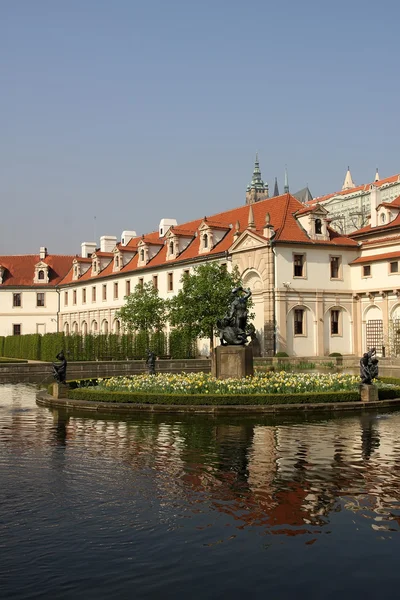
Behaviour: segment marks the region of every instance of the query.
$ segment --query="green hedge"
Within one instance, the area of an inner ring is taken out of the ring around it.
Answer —
[[[77,388],[69,391],[68,397],[77,400],[120,403],[154,404],[173,405],[264,405],[285,404],[326,403],[353,402],[360,400],[358,392],[352,392],[348,391],[340,392],[303,393],[295,394],[276,394],[230,395],[190,394],[186,395],[170,394],[152,394],[125,392],[113,392],[97,390],[93,388]]]
[[[194,358],[196,355],[197,346],[196,348],[196,339],[189,332],[185,330],[174,329],[170,332],[169,339],[169,355],[174,359],[183,359]]]
[[[68,361],[120,360],[142,359],[146,357],[146,351],[149,347],[159,356],[167,355],[168,339],[164,332],[156,332],[149,335],[143,331],[135,335],[125,334],[119,336],[115,334],[104,334],[94,335],[90,334],[83,336],[76,334],[66,336],[62,333],[51,333],[43,335],[37,334],[32,334],[17,336],[0,336],[0,355],[9,358],[19,358],[51,362],[55,360],[58,353],[63,349]]]

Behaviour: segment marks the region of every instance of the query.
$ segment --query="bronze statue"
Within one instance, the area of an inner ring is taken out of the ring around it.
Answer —
[[[250,334],[247,331],[247,317],[248,319],[247,302],[251,295],[250,289],[245,290],[240,286],[232,290],[233,298],[229,311],[225,317],[217,321],[217,326],[220,333],[220,339],[221,345],[245,345]]]
[[[147,349],[147,355],[146,364],[148,368],[148,374],[154,375],[155,373],[155,359],[156,357],[154,352],[153,352],[149,349]]]
[[[365,352],[363,356],[360,360],[360,376],[362,384],[372,385],[372,380],[378,378],[378,360],[376,356],[376,349],[372,347],[366,354]]]
[[[63,352],[64,351],[60,351],[55,358],[62,363],[52,363],[53,373],[54,379],[59,383],[66,384],[66,375],[67,361]]]

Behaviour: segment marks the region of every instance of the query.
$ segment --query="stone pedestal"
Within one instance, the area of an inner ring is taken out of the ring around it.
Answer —
[[[365,384],[361,383],[359,387],[360,395],[360,400],[363,402],[378,401],[379,399],[377,386],[372,384]]]
[[[56,399],[67,398],[67,396],[68,386],[58,383],[53,383],[52,386],[52,396]]]
[[[212,358],[211,372],[214,377],[222,379],[233,378],[242,378],[248,376],[252,376],[254,373],[253,358],[252,348],[248,346],[233,346],[220,346],[216,347],[213,353]]]

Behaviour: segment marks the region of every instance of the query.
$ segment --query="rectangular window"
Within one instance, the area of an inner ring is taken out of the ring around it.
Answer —
[[[340,266],[341,260],[340,262],[340,257],[336,256],[332,256],[331,258],[330,256],[330,275],[331,279],[338,279],[340,276]]]
[[[14,293],[13,296],[13,306],[16,307],[21,307],[21,293]]]
[[[131,282],[132,281],[128,280],[126,282],[126,294],[124,295],[129,296],[131,292]]]
[[[83,288],[82,291],[82,303],[85,304],[86,302],[86,288]]]
[[[399,271],[398,265],[398,261],[393,261],[395,262],[390,262],[390,273],[398,273]]]
[[[297,335],[303,335],[304,331],[303,320],[304,322],[304,310],[302,309],[295,309],[294,312],[294,334]]]
[[[114,299],[118,299],[118,282],[115,282],[114,285]]]
[[[107,285],[105,284],[103,284],[102,289],[102,299],[105,300],[107,299]]]
[[[64,294],[64,306],[68,306],[68,291],[65,291]]]
[[[77,301],[77,291],[75,290],[73,290],[73,305],[76,305]]]
[[[45,305],[45,294],[43,293],[37,293],[37,307],[44,307]]]
[[[190,272],[190,271],[191,270],[187,269],[183,271],[183,276],[189,276]]]
[[[96,302],[96,287],[92,287],[92,302]]]
[[[21,324],[13,324],[13,335],[21,335]]]
[[[304,255],[300,254],[296,254],[293,256],[294,272],[294,277],[304,277]]]
[[[331,335],[339,335],[339,310],[331,310]]]
[[[168,274],[168,291],[173,291],[173,273],[171,272],[169,273]]]
[[[138,280],[138,284],[142,289],[144,284],[144,280],[143,278],[139,278]]]
[[[370,277],[371,275],[371,266],[369,265],[364,265],[363,268],[363,277]]]
[[[153,277],[153,287],[156,289],[158,289],[158,277],[159,276],[155,275]]]

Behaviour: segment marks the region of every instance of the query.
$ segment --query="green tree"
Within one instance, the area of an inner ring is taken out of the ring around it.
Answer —
[[[159,297],[158,291],[151,282],[136,285],[134,292],[126,297],[125,305],[118,311],[117,318],[120,318],[125,329],[129,332],[145,332],[148,340],[151,333],[162,329],[166,322],[166,301]]]
[[[184,330],[191,336],[201,338],[208,338],[210,342],[210,349],[212,352],[214,335],[217,331],[216,322],[225,316],[229,308],[232,298],[232,289],[241,284],[238,269],[234,269],[232,273],[228,273],[225,266],[214,262],[196,266],[192,274],[184,274],[182,278],[182,288],[174,298],[169,301],[169,318],[171,325]],[[250,299],[248,306],[253,306]]]

